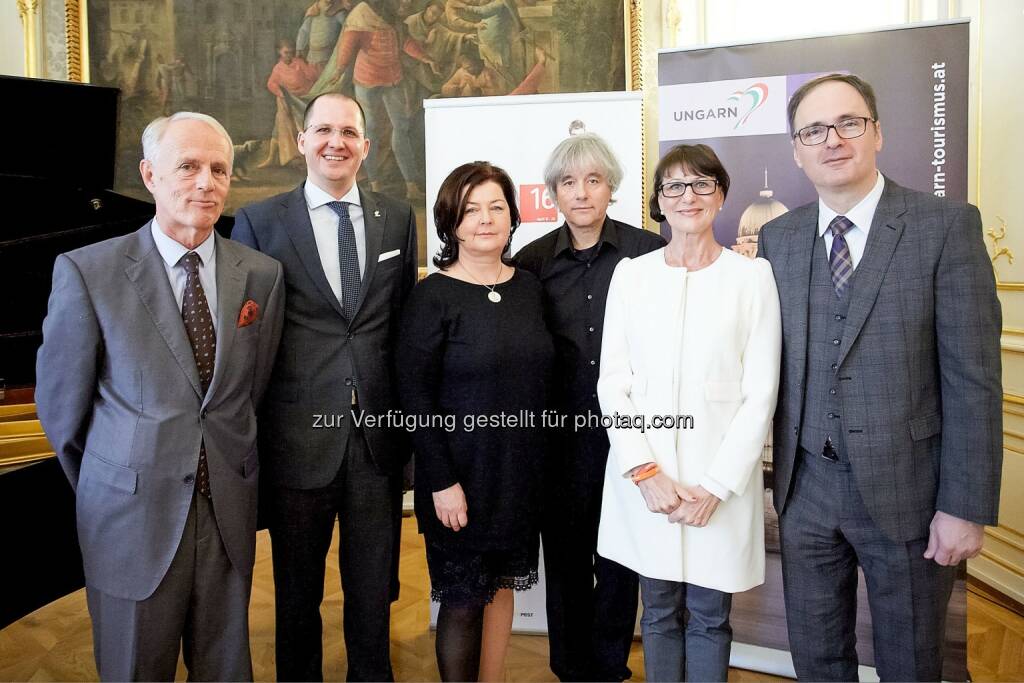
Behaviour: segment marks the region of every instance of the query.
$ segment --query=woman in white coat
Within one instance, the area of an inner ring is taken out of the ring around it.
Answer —
[[[732,634],[728,621],[732,594],[764,583],[762,450],[776,403],[781,345],[780,307],[770,264],[762,259],[751,260],[717,244],[711,226],[728,193],[729,177],[713,150],[705,145],[679,145],[670,150],[657,166],[649,209],[653,220],[669,222],[672,237],[667,247],[618,264],[608,294],[598,393],[603,412],[617,421],[609,430],[611,448],[607,466],[598,545],[599,554],[639,572],[644,613],[641,621],[647,681],[726,681]]]

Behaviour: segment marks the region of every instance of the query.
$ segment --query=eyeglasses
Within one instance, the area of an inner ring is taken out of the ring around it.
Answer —
[[[324,124],[312,124],[304,130],[318,138],[325,139],[332,137],[335,132],[342,137],[348,139],[358,139],[362,137],[362,132],[353,127],[335,127]]]
[[[835,130],[838,137],[842,139],[853,139],[865,134],[868,122],[874,123],[878,120],[867,117],[851,117],[839,121],[835,124],[830,125],[818,124],[807,126],[797,131],[793,137],[799,139],[804,146],[812,146],[824,143],[828,136],[829,129]]]
[[[712,179],[700,179],[692,182],[673,181],[662,185],[658,188],[658,192],[665,198],[674,198],[683,196],[687,188],[691,188],[693,193],[697,195],[710,195],[715,193],[718,184],[716,180]]]

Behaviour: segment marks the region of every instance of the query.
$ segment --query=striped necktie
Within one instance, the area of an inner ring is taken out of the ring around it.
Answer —
[[[842,298],[852,276],[853,272],[853,264],[850,250],[844,235],[855,225],[844,216],[835,216],[828,226],[833,235],[829,259],[832,279],[835,291],[838,297]]]

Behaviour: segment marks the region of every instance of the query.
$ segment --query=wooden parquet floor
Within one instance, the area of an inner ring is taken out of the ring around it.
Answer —
[[[83,590],[64,597],[0,631],[0,681],[97,681],[97,675],[93,662],[91,630]],[[400,572],[402,584],[400,600],[392,606],[392,658],[397,681],[439,681],[434,655],[434,635],[429,629],[429,585],[422,542],[412,518],[404,519]],[[974,681],[1024,681],[1024,619],[980,595],[968,594],[968,663]],[[274,681],[274,601],[269,536],[264,532],[259,533],[250,615],[251,643],[255,678],[259,681]],[[335,534],[325,582],[325,599],[323,604],[325,677],[329,680],[344,680],[344,647],[341,628],[341,594],[337,563],[337,538]],[[506,662],[506,681],[555,681],[547,665],[548,645],[544,636],[514,635]],[[732,668],[729,681],[780,681],[786,679]],[[636,680],[643,680],[643,662],[639,643],[634,644],[629,663]],[[184,680],[187,672],[179,661],[178,680]]]

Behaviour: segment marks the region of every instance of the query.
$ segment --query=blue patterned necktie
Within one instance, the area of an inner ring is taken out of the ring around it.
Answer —
[[[361,276],[354,228],[349,213],[347,202],[334,201],[327,204],[338,216],[338,241],[340,276],[342,295],[342,307],[345,318],[351,322],[355,314],[361,287]]]
[[[842,298],[853,273],[853,265],[850,251],[844,235],[855,225],[844,216],[835,216],[828,226],[833,235],[829,259],[832,279],[835,291],[838,297]]]
[[[181,258],[181,262],[186,272],[186,281],[183,294],[182,307],[182,316],[186,332],[192,348],[199,376],[202,391],[205,397],[212,379],[216,349],[215,329],[207,298],[199,277],[200,256],[195,252],[190,251]],[[196,488],[200,494],[210,497],[210,489],[207,458],[205,448],[205,442],[201,442],[196,478]]]

